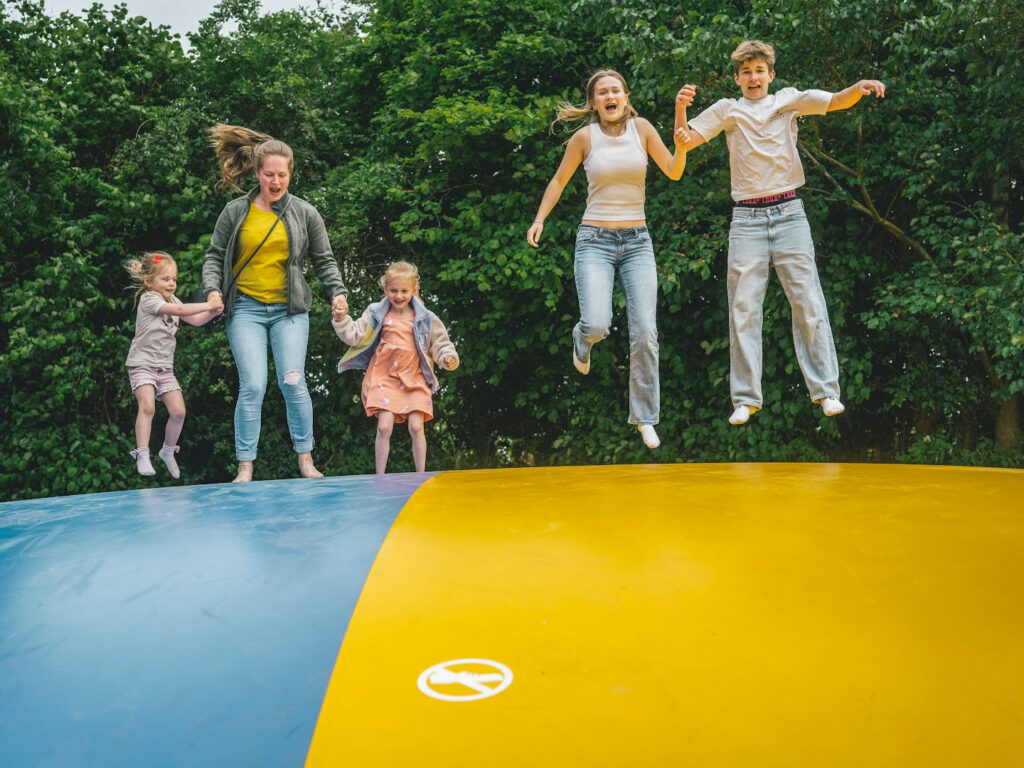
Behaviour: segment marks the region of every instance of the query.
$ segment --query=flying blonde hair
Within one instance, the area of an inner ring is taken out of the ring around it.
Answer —
[[[220,164],[221,178],[217,184],[218,189],[243,191],[237,182],[247,173],[260,170],[268,156],[276,155],[286,158],[289,174],[293,172],[293,151],[287,144],[270,136],[241,126],[218,124],[208,129],[210,143]]]
[[[569,123],[578,122],[585,119],[589,122],[598,122],[600,118],[594,106],[594,92],[597,81],[604,77],[610,76],[619,80],[628,98],[630,92],[624,77],[615,70],[607,69],[601,69],[594,72],[589,78],[585,87],[586,99],[585,104],[575,105],[566,101],[561,102],[558,106],[555,120],[551,124],[552,130],[558,122]],[[627,106],[626,115],[621,119],[625,120],[639,116],[630,102]]]
[[[140,258],[127,260],[123,266],[133,279],[129,289],[134,289],[136,300],[143,291],[148,290],[147,281],[151,280],[165,267],[169,264],[176,264],[175,260],[168,253],[160,251],[145,252]]]

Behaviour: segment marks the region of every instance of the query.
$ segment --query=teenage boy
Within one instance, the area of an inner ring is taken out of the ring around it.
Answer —
[[[775,269],[791,307],[794,344],[797,358],[812,401],[820,404],[826,417],[844,412],[839,397],[838,362],[824,298],[814,260],[814,248],[803,205],[795,191],[806,182],[797,148],[797,118],[850,108],[869,92],[884,98],[885,86],[877,80],[862,80],[837,93],[784,88],[772,95],[767,91],[775,76],[773,46],[756,40],[742,42],[731,55],[735,81],[742,91],[739,99],[722,99],[688,122],[677,99],[676,130],[688,132],[687,152],[725,131],[730,156],[731,192],[735,205],[730,229],[727,279],[730,328],[730,389],[734,410],[728,422],[743,425],[762,405],[762,306],[771,268]]]

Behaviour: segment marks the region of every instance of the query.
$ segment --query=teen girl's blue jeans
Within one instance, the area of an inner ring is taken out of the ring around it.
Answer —
[[[288,316],[286,304],[265,304],[239,292],[235,302],[232,315],[226,324],[227,336],[239,375],[239,388],[234,417],[237,461],[251,461],[256,458],[261,426],[261,409],[268,382],[268,341],[272,349],[278,384],[285,398],[288,425],[296,453],[308,453],[313,447],[312,405],[304,374],[309,324],[308,312]]]
[[[577,358],[588,362],[592,346],[608,336],[612,319],[612,295],[616,273],[625,294],[630,345],[629,404],[628,422],[632,424],[658,424],[660,408],[659,369],[659,350],[656,319],[657,281],[654,252],[647,228],[608,229],[581,224],[577,234],[574,269],[580,309],[580,320],[572,331]]]
[[[802,200],[796,199],[774,206],[750,208],[735,207],[730,228],[728,266],[728,295],[730,330],[730,387],[733,404],[762,407],[762,309],[771,269],[775,269],[791,307],[793,339],[798,362],[812,400],[818,401],[826,397],[839,397],[838,363],[825,300],[816,267],[813,243]]]

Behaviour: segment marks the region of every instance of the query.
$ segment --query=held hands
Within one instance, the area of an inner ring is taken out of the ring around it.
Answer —
[[[689,128],[684,126],[676,129],[673,135],[674,142],[679,148],[686,150],[690,140]]]
[[[348,313],[348,309],[347,296],[340,294],[333,298],[332,303],[332,317],[335,322],[340,322]]]
[[[527,236],[527,240],[530,245],[536,248],[539,247],[539,239],[543,231],[543,223],[539,221],[535,221],[528,231]]]
[[[220,292],[212,292],[207,296],[207,300],[210,305],[211,310],[217,310],[217,315],[224,311],[224,305],[223,298]]]
[[[683,125],[675,129],[673,136],[674,142],[677,148],[685,150],[689,140],[689,133],[685,123],[686,122],[685,113],[686,108],[692,105],[696,91],[696,86],[692,84],[685,84],[678,92],[676,98],[677,124],[683,121]]]

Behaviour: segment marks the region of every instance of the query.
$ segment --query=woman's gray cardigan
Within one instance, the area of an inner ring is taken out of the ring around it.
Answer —
[[[303,273],[303,264],[307,254],[329,299],[341,294],[348,295],[332,252],[323,219],[313,205],[287,192],[280,200],[272,204],[273,211],[280,214],[288,239],[289,254],[286,269],[288,315],[308,312],[312,304],[311,292]],[[226,315],[230,317],[237,292],[236,284],[231,279],[239,231],[259,190],[258,186],[244,196],[234,199],[226,205],[218,218],[203,265],[202,280],[204,294],[220,292],[224,299]]]

